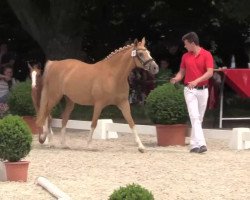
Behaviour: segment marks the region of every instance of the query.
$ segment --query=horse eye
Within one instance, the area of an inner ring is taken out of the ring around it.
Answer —
[[[140,52],[137,54],[141,57],[144,55],[142,54],[144,53]]]

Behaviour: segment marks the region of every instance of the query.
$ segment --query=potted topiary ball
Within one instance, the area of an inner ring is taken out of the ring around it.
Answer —
[[[35,109],[33,105],[31,93],[31,81],[29,80],[27,81],[18,83],[11,91],[10,95],[9,95],[7,103],[9,107],[10,111],[11,114],[16,115],[22,116],[22,117],[29,126],[33,134],[34,133],[39,133],[40,129],[39,128],[35,123],[36,119],[36,113]]]
[[[154,198],[151,192],[144,188],[138,184],[133,184],[135,183],[131,184],[130,184],[125,187],[121,187],[113,192],[110,196],[108,200],[154,200]]]
[[[166,83],[163,85],[158,87],[151,91],[147,98],[146,97],[146,102],[145,106],[146,112],[152,122],[156,124],[157,136],[157,141],[159,146],[178,145],[185,145],[185,137],[187,133],[188,129],[188,125],[186,123],[188,119],[188,114],[185,101],[183,90],[183,85],[174,85],[170,83]]]
[[[9,115],[0,120],[0,160],[4,161],[6,172],[7,180],[12,181],[27,181],[27,174],[29,162],[27,161],[21,161],[22,158],[26,157],[29,153],[31,149],[32,139],[32,135],[31,131],[27,125],[22,118],[18,116]]]

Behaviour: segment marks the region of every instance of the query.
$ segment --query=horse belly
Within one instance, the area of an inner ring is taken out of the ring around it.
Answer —
[[[82,85],[71,83],[73,84],[69,83],[64,88],[63,94],[67,96],[69,98],[75,103],[82,105],[93,105],[93,98],[91,94],[91,87],[86,84],[80,84]]]

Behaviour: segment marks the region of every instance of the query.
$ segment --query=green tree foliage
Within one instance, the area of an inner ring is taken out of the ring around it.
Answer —
[[[45,53],[48,59],[79,58],[83,59],[84,55],[80,54],[85,52],[89,56],[95,61],[100,60],[116,48],[123,46],[125,41],[146,36],[150,42],[148,45],[156,44],[160,39],[168,41],[176,38],[180,40],[181,36],[188,31],[195,30],[205,42],[213,40],[217,43],[222,39],[221,43],[226,44],[223,38],[235,38],[239,40],[247,25],[249,16],[248,11],[248,4],[247,0],[240,1],[232,0],[202,0],[198,1],[194,0],[185,1],[183,0],[167,1],[159,0],[136,0],[119,1],[113,0],[104,1],[92,0],[45,0],[41,1],[27,0],[7,0],[23,27],[38,43]],[[244,19],[245,25],[241,27],[238,23]],[[228,49],[231,51],[236,51],[236,49],[231,49],[224,45],[224,49]],[[154,51],[162,51],[162,49],[156,47]],[[234,29],[230,29],[233,25]],[[219,49],[218,51],[224,52]]]
[[[234,0],[228,0],[218,1],[212,0],[213,3],[220,12],[228,16],[229,18],[234,19],[240,22],[248,23],[249,25],[250,19],[250,14],[249,9],[250,11],[250,5],[248,0],[240,0],[242,1]]]
[[[22,1],[16,0],[8,0],[9,3],[22,25],[33,37],[40,45],[48,58],[58,58],[77,57],[81,48],[81,40],[83,45],[95,58],[99,59],[114,49],[120,41],[118,45],[122,46],[127,39],[146,36],[151,40],[162,35],[167,37],[172,36],[178,33],[181,34],[191,29],[196,30],[206,26],[214,13],[211,2],[207,0],[197,3],[197,1],[153,1],[151,0],[137,1],[130,0],[126,1],[119,1],[113,0],[105,1],[77,0],[73,1],[67,0],[48,0],[40,1],[26,0]]]

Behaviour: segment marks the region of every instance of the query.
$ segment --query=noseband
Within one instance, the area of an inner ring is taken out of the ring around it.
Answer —
[[[151,67],[146,64],[153,62],[154,60],[155,59],[151,58],[145,61],[139,56],[138,51],[147,51],[147,49],[135,49],[132,51],[132,55],[134,50],[134,53],[135,51],[134,55],[131,56],[135,58],[136,57],[139,61],[145,70],[149,70],[150,68]]]

